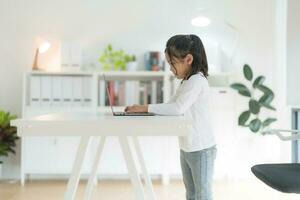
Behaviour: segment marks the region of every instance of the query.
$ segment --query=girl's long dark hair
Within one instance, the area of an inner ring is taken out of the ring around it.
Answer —
[[[193,57],[193,61],[191,67],[191,71],[189,75],[188,75],[186,79],[199,72],[203,72],[202,73],[207,79],[208,75],[208,66],[207,59],[204,47],[202,42],[200,38],[196,35],[191,34],[193,35],[176,35],[172,37],[168,40],[166,44],[165,53],[167,53],[169,57],[171,62],[173,62],[174,58],[174,57],[178,59],[184,59],[187,54],[191,54]]]

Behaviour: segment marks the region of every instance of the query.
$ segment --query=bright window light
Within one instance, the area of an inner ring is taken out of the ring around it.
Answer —
[[[201,16],[194,18],[191,20],[191,24],[194,26],[199,27],[203,27],[208,26],[211,22],[212,21],[208,18],[204,16]]]

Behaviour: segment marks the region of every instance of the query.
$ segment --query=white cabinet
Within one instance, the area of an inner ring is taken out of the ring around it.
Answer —
[[[50,170],[51,170],[53,173],[56,162],[52,159],[56,153],[55,142],[55,138],[49,137],[44,138],[36,137],[32,137],[28,138],[23,138],[22,140],[22,144],[24,145],[22,153],[24,157],[26,154],[26,162],[24,162],[24,170],[29,173],[44,173]],[[30,154],[30,159],[29,157]]]
[[[236,139],[236,134],[235,130],[237,125],[238,116],[236,110],[236,92],[229,88],[211,88],[211,116],[216,140],[217,144],[217,157],[215,165],[215,178],[222,178],[226,177],[231,170],[232,166],[231,165],[233,160],[235,160],[236,145],[235,144]]]
[[[79,143],[79,138],[75,138],[53,137],[29,137],[23,139],[24,148],[22,153],[26,156],[26,162],[24,162],[24,171],[29,174],[69,174],[72,168],[72,164],[75,158],[76,150]],[[83,167],[83,173],[87,173],[89,170],[90,159],[88,158]]]

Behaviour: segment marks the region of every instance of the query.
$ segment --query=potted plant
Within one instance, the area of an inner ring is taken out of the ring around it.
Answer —
[[[17,118],[16,117],[15,115],[10,115],[10,113],[9,112],[1,111],[0,109],[0,176],[1,178],[1,173],[3,161],[1,158],[2,158],[9,155],[9,153],[11,153],[15,154],[15,150],[14,149],[16,145],[16,141],[20,138],[17,135],[17,131],[16,127],[10,125],[10,121]]]
[[[262,133],[272,123],[276,121],[277,119],[273,117],[268,117],[263,120],[260,114],[262,109],[267,109],[272,111],[276,110],[271,104],[275,96],[273,91],[268,87],[264,84],[265,76],[259,75],[254,80],[253,76],[253,72],[251,68],[247,63],[243,67],[243,73],[246,80],[246,84],[240,83],[234,83],[229,86],[238,92],[239,94],[249,99],[247,109],[241,113],[238,118],[238,125],[240,126],[249,128],[254,133],[258,132]]]
[[[109,44],[105,47],[104,51],[99,58],[99,62],[102,64],[103,68],[103,70],[125,70],[126,68],[126,64],[131,61],[133,57],[125,53],[122,49],[117,51],[113,49],[113,48],[111,44]]]

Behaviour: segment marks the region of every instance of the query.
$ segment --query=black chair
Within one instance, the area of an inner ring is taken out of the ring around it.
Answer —
[[[255,176],[266,184],[275,189],[282,192],[287,193],[293,193],[300,194],[300,164],[296,163],[289,163],[287,164],[261,164],[253,166],[251,169]],[[265,133],[270,134],[276,134],[280,139],[285,141],[296,140],[300,139],[300,130],[270,130]],[[280,132],[284,132],[297,133],[290,136],[283,136]]]

